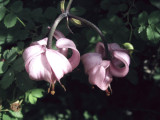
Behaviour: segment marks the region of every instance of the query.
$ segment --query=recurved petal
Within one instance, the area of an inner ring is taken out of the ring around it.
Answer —
[[[47,37],[43,39],[35,42],[33,42],[30,44],[31,46],[34,45],[42,45],[46,46],[47,44],[48,38]]]
[[[74,42],[68,39],[64,38],[61,38],[57,40],[56,45],[58,49],[69,49],[69,47],[72,51],[72,55],[69,59],[69,61],[72,67],[72,70],[76,68],[78,65],[80,61],[80,54],[78,50],[77,50],[75,45]]]
[[[52,81],[53,75],[50,65],[49,65],[47,60],[45,54],[41,54],[39,55],[38,55],[33,59],[29,62],[28,67],[28,73],[30,78],[34,80],[44,80],[50,82],[54,82]]]
[[[62,34],[64,33],[59,32],[61,31],[55,30],[54,35],[54,36],[57,40],[61,38],[65,38],[66,37]]]
[[[95,51],[100,54],[101,54],[103,58],[106,56],[104,44],[102,42],[98,42],[96,45]]]
[[[89,71],[89,81],[92,85],[96,85],[97,86],[102,90],[103,90],[103,91],[107,89],[109,85],[112,80],[113,79],[109,76],[106,76],[106,70],[103,66],[99,65],[96,66],[92,69]]]
[[[118,77],[122,77],[126,76],[129,71],[130,58],[128,54],[124,52],[120,51],[114,51],[113,53],[113,57],[114,57],[112,61],[110,62],[112,62],[110,67],[110,71],[113,76]]]
[[[85,71],[87,74],[89,70],[93,68],[97,65],[100,65],[102,61],[102,57],[101,54],[97,53],[87,53],[83,55],[82,54],[81,59],[85,69]]]
[[[52,69],[54,73],[56,78],[58,79],[56,80],[60,80],[64,75],[65,74],[72,71],[72,69],[71,65],[66,57],[57,51],[55,50],[47,49],[46,52],[46,57],[48,62]]]

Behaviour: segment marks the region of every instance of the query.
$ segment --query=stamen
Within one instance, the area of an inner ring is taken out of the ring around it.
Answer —
[[[112,90],[110,85],[109,85],[105,92],[106,92],[106,95],[109,96],[112,94]]]
[[[59,82],[61,86],[64,90],[66,93],[66,89],[64,85],[60,82]]]

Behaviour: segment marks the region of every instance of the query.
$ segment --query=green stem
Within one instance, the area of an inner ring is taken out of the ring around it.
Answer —
[[[63,14],[60,14],[53,24],[50,30],[50,31],[47,44],[47,48],[51,49],[52,47],[52,39],[55,31],[58,25],[61,21],[63,18],[67,17],[67,14],[65,13],[61,13]]]
[[[72,3],[73,1],[74,0],[69,0],[69,2],[66,9],[66,13],[68,14]]]
[[[107,41],[104,36],[101,30],[95,25],[89,21],[80,17],[69,14],[68,13],[68,17],[74,18],[81,21],[82,22],[89,26],[97,32],[100,36],[103,42],[105,47],[105,51],[107,56],[108,57],[104,58],[110,60],[111,58],[111,56],[109,52],[108,47]]]

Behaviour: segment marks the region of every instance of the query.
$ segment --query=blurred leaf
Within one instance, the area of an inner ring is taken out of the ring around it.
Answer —
[[[9,110],[9,112],[13,117],[18,118],[23,118],[23,115],[21,111],[17,111],[17,112]]]
[[[35,98],[39,98],[43,97],[43,94],[44,90],[42,89],[32,89],[31,92],[32,96],[37,97]]]
[[[151,13],[148,18],[148,23],[151,24],[158,24],[156,23],[160,22],[160,11],[155,11]]]
[[[13,47],[12,48],[11,50],[5,50],[3,54],[4,59],[9,63],[10,63],[16,59],[17,55],[17,48]]]
[[[56,18],[57,14],[57,9],[53,7],[49,7],[45,10],[44,14],[45,18],[53,20]]]
[[[2,6],[6,6],[10,1],[11,0],[1,0],[0,4],[0,8]]]
[[[160,74],[157,74],[153,76],[154,80],[159,81],[160,79]]]
[[[38,22],[41,21],[41,18],[43,14],[42,15],[43,10],[40,8],[36,8],[38,9],[34,9],[31,13],[31,17],[32,17],[34,21]]]
[[[148,13],[145,11],[144,11],[138,15],[138,21],[139,25],[143,25],[142,26],[146,24],[147,24],[148,20]]]
[[[24,91],[24,92],[28,90],[33,88],[34,82],[35,81],[31,80],[26,72],[19,72],[21,73],[17,74],[15,80],[16,78],[16,83],[18,88],[20,88],[20,90]]]
[[[24,48],[24,42],[18,42],[17,45],[18,49],[21,50]]]
[[[12,69],[9,69],[4,75],[2,78],[2,80],[0,82],[1,88],[6,89],[13,83],[14,79],[14,73]]]
[[[80,7],[74,7],[70,9],[71,14],[73,14],[79,16],[83,15],[86,11],[84,8]]]
[[[37,102],[37,98],[33,96],[31,95],[33,94],[29,94],[28,98],[30,103],[33,104],[35,104]]]
[[[20,71],[24,70],[24,61],[22,57],[19,57],[19,58],[15,60],[12,66],[13,70],[17,71],[18,72],[22,72]]]
[[[1,8],[0,6],[0,22],[2,20],[5,15],[6,11],[6,8],[2,6]]]
[[[17,39],[22,40],[26,40],[24,39],[28,38],[29,33],[28,32],[27,30],[23,30],[19,31],[19,33],[17,37]]]
[[[13,34],[12,36],[9,32],[6,37],[6,42],[9,43],[13,42],[14,39]]]
[[[151,42],[156,44],[157,43],[158,43],[160,39],[160,35],[157,31],[154,25],[149,25],[147,28],[147,32],[146,30],[148,40],[152,41]]]
[[[159,34],[160,32],[160,24],[157,24],[156,27],[157,32],[158,31]]]
[[[0,33],[0,45],[4,44],[5,43],[6,35],[2,33]]]
[[[146,26],[142,25],[138,28],[138,33],[141,33],[146,30]]]
[[[15,26],[15,25],[17,21],[16,15],[12,13],[10,13],[6,15],[4,19],[4,23],[7,28],[11,28],[11,27]]]
[[[17,13],[20,12],[23,8],[23,2],[19,0],[20,1],[17,1],[12,4],[10,9],[12,9],[10,10]]]
[[[154,6],[160,9],[160,1],[158,0],[149,0],[153,6]]]
[[[110,1],[108,0],[104,0],[102,1],[101,1],[100,5],[102,9],[106,10],[107,9],[110,7]]]
[[[4,73],[7,69],[8,67],[8,63],[7,63],[4,61],[0,61],[0,74]]]
[[[118,7],[119,11],[123,12],[127,10],[128,8],[127,4],[119,4]]]
[[[12,120],[9,115],[5,114],[3,114],[2,119],[5,120]]]
[[[85,119],[86,120],[87,120],[92,117],[90,115],[86,110],[83,114],[83,115]]]

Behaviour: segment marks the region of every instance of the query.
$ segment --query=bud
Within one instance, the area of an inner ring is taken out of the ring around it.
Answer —
[[[128,49],[130,56],[133,52],[134,48],[132,44],[127,42],[123,44],[123,46],[127,51]]]

